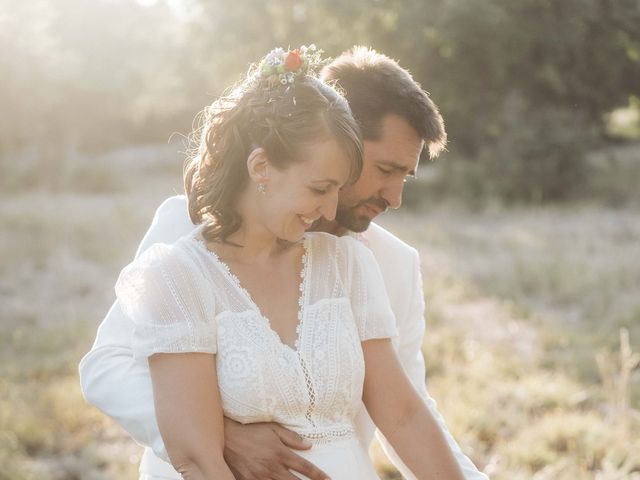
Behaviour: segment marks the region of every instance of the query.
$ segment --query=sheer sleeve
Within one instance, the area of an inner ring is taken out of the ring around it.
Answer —
[[[130,317],[134,325],[133,342],[134,356],[139,360],[157,353],[171,353],[194,352],[217,353],[216,338],[217,331],[215,323],[214,300],[210,287],[201,270],[187,252],[176,245],[155,244],[138,258],[122,270],[115,287],[117,297],[125,314]]]
[[[347,242],[348,246],[350,295],[352,308],[361,341],[372,339],[394,337],[398,335],[395,317],[391,309],[383,278],[376,260],[373,254],[367,247],[357,240],[350,237],[343,237]]]

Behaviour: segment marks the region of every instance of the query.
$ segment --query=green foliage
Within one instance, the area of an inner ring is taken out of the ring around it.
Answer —
[[[562,0],[486,0],[478,3],[459,0],[383,0],[372,3],[366,0],[301,2],[293,0],[228,2],[220,0],[157,1],[147,8],[132,0],[34,0],[30,2],[0,1],[1,20],[0,37],[0,102],[3,114],[0,120],[0,159],[6,161],[25,148],[36,153],[43,176],[55,175],[56,167],[70,152],[111,148],[132,143],[165,141],[173,131],[189,133],[192,118],[202,107],[238,79],[247,66],[275,46],[316,43],[334,56],[354,44],[369,44],[399,60],[432,95],[444,114],[450,138],[450,149],[480,165],[465,167],[481,179],[464,174],[459,181],[469,182],[471,191],[484,182],[477,195],[496,194],[508,200],[555,200],[570,197],[582,189],[589,172],[585,165],[584,146],[604,134],[607,115],[640,94],[640,7],[636,1]]]
[[[482,170],[481,178],[485,180],[482,194],[496,195],[508,202],[521,200],[539,203],[551,201],[564,200],[585,192],[590,172],[586,157],[587,150],[593,146],[595,134],[591,125],[582,117],[571,111],[555,107],[544,109],[532,109],[519,99],[505,102],[501,113],[500,132],[493,142],[484,143],[477,158]]]
[[[474,164],[465,163],[455,172],[467,198],[473,202],[480,198],[495,196],[506,201],[550,201],[567,199],[583,193],[588,188],[590,169],[584,152],[604,134],[604,114],[616,107],[626,105],[630,95],[640,90],[640,34],[637,26],[640,22],[640,9],[637,2],[607,2],[574,0],[566,2],[531,0],[515,2],[496,0],[469,3],[452,0],[440,2],[431,10],[424,31],[425,38],[433,50],[416,72],[442,107],[451,139],[451,149]]]

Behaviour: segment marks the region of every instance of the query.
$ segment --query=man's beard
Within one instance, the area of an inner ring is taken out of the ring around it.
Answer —
[[[374,197],[363,201],[351,207],[338,206],[336,213],[335,221],[342,227],[357,233],[367,230],[370,224],[373,219],[368,217],[367,215],[359,214],[355,211],[360,207],[367,204],[375,206],[383,213],[388,207],[387,203],[384,199]]]

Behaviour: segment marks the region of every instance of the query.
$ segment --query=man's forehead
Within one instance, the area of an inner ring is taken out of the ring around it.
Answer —
[[[396,170],[413,171],[417,168],[424,146],[424,141],[404,142],[382,141],[372,141],[364,140],[364,162],[370,162],[383,163],[389,168]]]
[[[400,163],[396,161],[392,160],[385,160],[383,159],[378,162],[382,165],[384,165],[393,170],[407,174],[411,175],[415,175],[415,172],[417,168],[419,156],[418,159],[413,158],[413,161],[405,163]]]
[[[417,157],[423,150],[425,146],[425,141],[409,126],[400,130],[397,128],[384,129],[381,135],[375,138],[366,138],[363,140],[364,146],[382,151],[382,150],[393,151],[399,150]]]

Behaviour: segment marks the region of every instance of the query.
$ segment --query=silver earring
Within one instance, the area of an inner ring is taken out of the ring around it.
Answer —
[[[257,185],[257,189],[259,193],[263,195],[266,194],[266,184],[262,183],[260,183]]]

